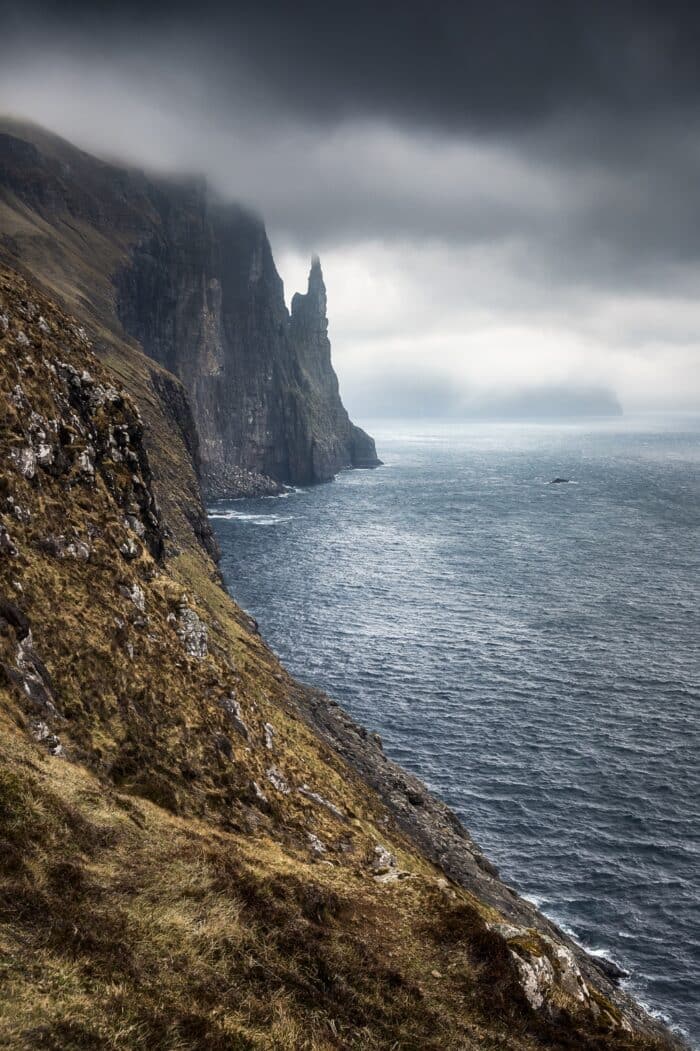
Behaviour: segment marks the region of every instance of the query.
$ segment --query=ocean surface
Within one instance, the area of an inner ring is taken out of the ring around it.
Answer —
[[[629,988],[650,1008],[683,1029],[695,1049],[700,1040],[700,419],[685,416],[575,425],[367,423],[386,467],[344,473],[333,483],[275,498],[219,503],[209,509],[223,552],[222,571],[233,596],[258,619],[263,635],[297,677],[325,689],[384,740],[385,750],[452,805],[508,881],[587,946],[630,970]]]

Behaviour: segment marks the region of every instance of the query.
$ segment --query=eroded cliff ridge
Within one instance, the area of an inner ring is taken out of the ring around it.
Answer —
[[[326,297],[318,261],[313,264],[307,296],[296,297],[290,317],[263,223],[245,209],[213,199],[199,179],[171,181],[108,165],[39,130],[4,122],[0,127],[0,247],[6,260],[30,267],[31,273],[72,307],[87,308],[98,330],[134,340],[146,354],[180,379],[187,390],[199,437],[201,472],[205,487],[216,496],[274,490],[279,483],[305,484],[330,480],[342,468],[378,466],[374,441],[350,421],[341,401],[327,334]]]

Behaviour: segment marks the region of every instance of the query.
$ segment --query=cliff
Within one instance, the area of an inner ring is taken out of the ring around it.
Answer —
[[[351,423],[341,401],[328,343],[325,295],[313,294],[317,274],[312,270],[308,296],[294,299],[300,304],[290,317],[262,221],[239,207],[214,200],[200,181],[157,179],[106,164],[41,131],[7,122],[0,126],[0,183],[1,251],[7,261],[24,266],[70,307],[87,312],[96,332],[133,340],[150,357],[181,379],[187,391],[199,437],[202,479],[214,495],[230,495],[274,488],[280,483],[303,484],[330,480],[341,468],[378,466],[373,439]]]
[[[195,275],[212,244],[200,237],[201,187],[165,188],[159,204],[150,181],[100,163],[35,130],[33,144],[12,135],[1,151],[0,245],[24,272],[0,267],[0,742],[0,1045],[20,1049],[253,1049],[327,1051],[338,1048],[533,1051],[538,1048],[634,1051],[671,1049],[676,1043],[617,986],[609,967],[586,954],[503,882],[450,810],[384,756],[379,740],[356,725],[326,697],[294,682],[267,649],[252,621],[221,589],[198,481],[198,464],[208,456],[189,407],[192,376],[178,378],[127,334],[116,315],[125,294],[112,279],[131,270],[143,216],[160,232],[167,201],[180,203],[165,245],[178,247],[174,274],[187,269],[189,234]],[[314,261],[307,293],[276,314],[306,405],[320,465],[339,455],[335,440],[323,451],[327,425],[351,427],[333,398],[335,378],[321,367],[329,354],[322,273]],[[187,326],[195,316],[179,299],[163,306],[163,317]],[[367,453],[361,438],[346,430],[359,458]],[[216,289],[205,282],[215,318]],[[170,352],[165,334],[157,354]]]
[[[381,745],[323,696],[293,683],[260,639],[255,626],[218,586],[211,561],[176,499],[158,500],[161,445],[169,445],[180,470],[190,455],[175,414],[150,417],[159,432],[150,457],[142,415],[117,374],[93,355],[84,328],[12,271],[0,271],[0,914],[4,982],[0,986],[0,1044],[13,1048],[294,1049],[382,1048],[445,1049],[669,1049],[674,1042],[612,983],[605,971],[503,883],[450,811],[383,755]]]

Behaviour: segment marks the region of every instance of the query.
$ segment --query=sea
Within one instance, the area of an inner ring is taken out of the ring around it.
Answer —
[[[385,466],[373,471],[343,471],[334,482],[269,498],[216,503],[208,509],[223,552],[221,567],[229,591],[258,621],[263,635],[296,677],[323,689],[383,739],[385,750],[451,805],[506,879],[592,952],[607,956],[630,972],[625,984],[639,1000],[700,1047],[700,416],[676,415],[571,423],[451,423],[424,421],[366,421]]]

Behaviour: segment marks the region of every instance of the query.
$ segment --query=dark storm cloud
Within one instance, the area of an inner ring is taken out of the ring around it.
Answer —
[[[189,3],[13,3],[5,2],[5,23],[16,32],[43,26],[59,36],[70,34],[101,49],[127,45],[137,48],[159,37],[178,60],[204,53],[209,73],[224,91],[228,71],[244,62],[248,72],[281,102],[311,119],[325,120],[370,115],[453,128],[517,125],[581,106],[632,113],[697,100],[700,90],[700,73],[696,59],[700,42],[700,16],[695,5],[678,2],[574,0],[492,0],[478,3],[385,0],[381,3],[275,2]]]
[[[390,353],[399,372],[440,344],[441,372],[419,384],[437,405],[459,372],[473,385],[501,382],[515,369],[522,384],[529,378],[518,357],[527,346],[535,383],[614,383],[641,399],[646,391],[700,398],[698,370],[691,376],[694,334],[700,326],[700,200],[700,12],[692,4],[590,0],[494,0],[487,2],[281,3],[60,3],[0,0],[0,108],[36,119],[94,152],[159,170],[202,171],[216,192],[259,209],[297,285],[303,280],[301,254],[317,248],[331,261],[332,297],[343,327],[334,329],[335,345],[358,358],[356,381],[372,374],[372,362]],[[387,277],[383,307],[375,311],[380,269]],[[660,376],[655,364],[673,358],[675,372]],[[511,346],[511,359],[496,362],[501,346]],[[493,361],[492,377],[476,364]]]
[[[258,3],[35,3],[3,0],[4,61],[40,54],[43,67],[65,55],[64,80],[84,78],[84,92],[91,92],[90,70],[113,72],[117,124],[139,107],[128,95],[153,96],[156,108],[173,110],[172,131],[161,131],[165,161],[204,169],[220,190],[260,208],[273,226],[304,238],[310,244],[381,233],[477,242],[502,237],[538,240],[538,256],[557,272],[583,266],[609,277],[626,261],[635,272],[646,267],[647,258],[695,259],[700,252],[697,194],[700,150],[694,130],[700,108],[700,13],[691,3],[493,0],[489,3],[440,2]],[[132,156],[151,162],[149,132],[134,119]],[[464,134],[483,145],[485,161],[458,149]],[[399,133],[418,138],[418,149],[407,149]],[[335,130],[349,125],[352,130],[344,146]],[[75,132],[81,138],[80,109],[73,104]],[[88,127],[87,144],[106,147]],[[486,164],[492,171],[475,177],[470,169]],[[366,122],[374,127],[359,137],[356,125]],[[492,181],[508,185],[493,193]],[[33,74],[40,89],[42,69]]]

